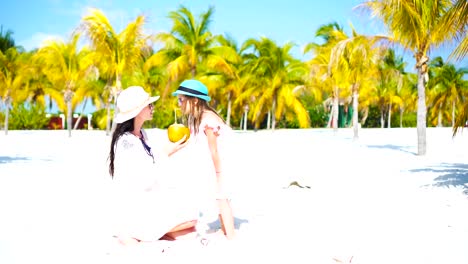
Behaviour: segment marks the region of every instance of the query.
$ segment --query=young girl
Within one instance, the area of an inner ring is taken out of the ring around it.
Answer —
[[[222,230],[228,239],[233,239],[235,232],[234,219],[229,198],[224,185],[224,179],[229,175],[229,168],[227,164],[227,159],[229,135],[233,130],[228,126],[215,110],[208,105],[211,98],[208,95],[208,89],[204,84],[196,80],[184,80],[173,94],[178,97],[178,103],[184,116],[186,117],[188,126],[194,139],[190,140],[196,145],[197,156],[197,168],[200,169],[199,173],[207,174],[215,183],[215,193],[219,211],[219,218]]]

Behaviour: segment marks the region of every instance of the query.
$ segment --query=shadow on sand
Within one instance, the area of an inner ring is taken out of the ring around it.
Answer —
[[[246,219],[243,219],[235,217],[234,220],[235,229],[240,229],[241,225],[250,222]],[[212,222],[208,223],[209,228],[212,230],[220,229],[221,228],[221,224],[218,218],[217,220],[216,220]]]
[[[26,161],[30,160],[30,158],[24,157],[14,157],[4,156],[0,156],[0,164],[4,164],[9,163],[16,161]]]
[[[463,188],[464,194],[468,195],[468,164],[456,163],[441,163],[439,167],[433,168],[429,168],[409,170],[412,172],[433,172],[438,174],[439,176],[435,177],[432,186],[441,187],[459,187]]]
[[[394,150],[403,152],[411,154],[416,155],[416,153],[412,151],[410,151],[408,150],[412,148],[408,146],[401,146],[389,144],[384,144],[386,145],[367,145],[368,148],[386,149]]]

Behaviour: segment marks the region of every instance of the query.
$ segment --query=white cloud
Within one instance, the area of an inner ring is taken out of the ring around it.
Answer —
[[[39,48],[47,41],[53,40],[54,41],[64,41],[64,37],[59,35],[48,34],[46,33],[38,32],[33,35],[28,39],[20,41],[19,41],[18,45],[23,46],[26,51],[29,51],[34,49]]]

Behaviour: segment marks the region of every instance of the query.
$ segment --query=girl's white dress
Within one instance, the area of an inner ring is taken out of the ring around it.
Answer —
[[[196,165],[197,177],[199,177],[205,182],[206,186],[205,193],[211,197],[211,199],[229,199],[232,195],[233,189],[231,183],[235,176],[234,175],[235,157],[232,151],[232,144],[234,144],[234,133],[231,127],[226,124],[218,117],[211,113],[209,113],[204,115],[203,119],[199,127],[198,134],[192,134],[194,144],[193,149],[196,155],[191,155],[196,159],[197,167]],[[222,182],[217,182],[217,177],[216,172],[209,147],[207,137],[204,130],[211,128],[217,135],[217,148],[221,163],[220,174],[222,178]]]
[[[118,139],[115,147],[114,174],[112,181],[112,194],[113,214],[111,218],[114,236],[123,236],[136,238],[145,241],[152,241],[157,240],[176,226],[187,221],[196,220],[199,212],[189,203],[190,197],[185,197],[183,192],[179,192],[173,188],[167,188],[162,184],[164,177],[171,177],[171,168],[165,165],[169,158],[159,154],[152,148],[154,159],[147,153],[141,140],[128,131]],[[150,142],[146,141],[147,145],[151,147]],[[147,137],[143,130],[145,138]]]

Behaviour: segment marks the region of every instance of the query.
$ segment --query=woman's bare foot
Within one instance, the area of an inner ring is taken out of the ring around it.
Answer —
[[[124,246],[127,246],[136,245],[141,241],[135,238],[129,237],[115,237],[119,243],[120,244]]]

